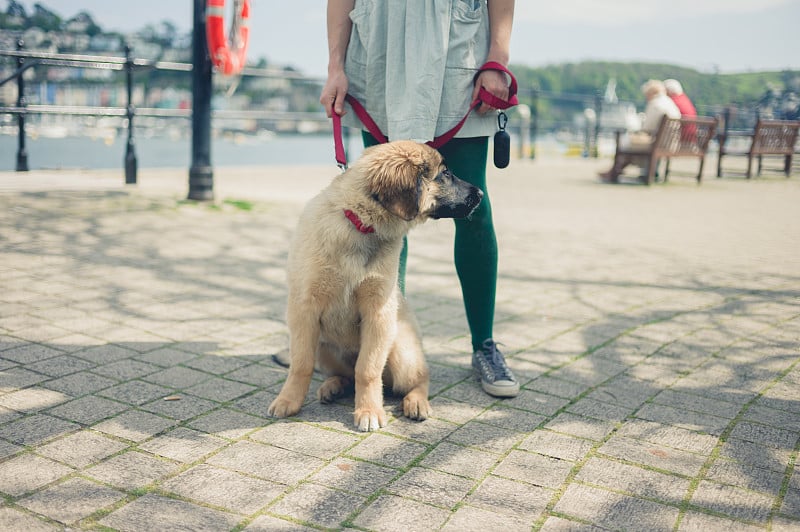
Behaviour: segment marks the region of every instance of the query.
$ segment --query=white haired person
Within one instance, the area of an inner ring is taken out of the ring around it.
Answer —
[[[630,164],[643,165],[647,163],[646,154],[661,122],[662,117],[666,115],[670,118],[681,118],[681,113],[678,107],[667,94],[664,83],[659,80],[650,80],[642,85],[641,89],[647,102],[644,113],[641,129],[629,136],[630,149],[636,152],[637,146],[641,148],[642,156],[635,155],[618,158],[612,168],[605,172],[599,174],[601,181],[608,183],[617,183],[622,172]]]
[[[663,82],[667,94],[677,106],[680,112],[683,117],[696,117],[697,113],[696,109],[692,101],[686,94],[680,82],[674,79],[668,79]]]

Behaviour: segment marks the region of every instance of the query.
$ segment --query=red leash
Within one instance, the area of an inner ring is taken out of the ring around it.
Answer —
[[[496,62],[487,62],[478,69],[473,82],[482,71],[489,70],[497,70],[505,73],[510,77],[509,96],[508,101],[500,99],[481,87],[477,99],[472,102],[465,116],[452,128],[441,135],[426,143],[430,146],[438,149],[454,137],[463,126],[472,111],[484,103],[496,109],[507,109],[518,104],[517,94],[518,86],[515,77],[504,65]],[[345,98],[352,108],[356,115],[372,136],[381,144],[389,141],[361,103],[348,93]],[[347,168],[347,163],[342,134],[341,118],[334,110],[332,114],[335,155],[337,163],[343,170]]]

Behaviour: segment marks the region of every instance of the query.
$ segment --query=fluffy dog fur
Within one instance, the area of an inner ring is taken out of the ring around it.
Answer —
[[[418,325],[398,287],[398,263],[404,237],[411,228],[430,218],[456,218],[468,216],[479,204],[482,194],[480,190],[454,176],[445,166],[439,152],[425,145],[410,141],[398,141],[366,149],[360,159],[309,202],[302,213],[289,251],[287,320],[290,334],[290,366],[288,376],[280,393],[267,410],[270,415],[284,417],[296,414],[303,404],[316,363],[327,376],[317,392],[320,402],[329,402],[355,385],[354,423],[361,431],[371,431],[387,425],[387,416],[383,406],[383,386],[402,396],[404,416],[422,421],[432,414],[428,398],[429,372],[424,358]]]

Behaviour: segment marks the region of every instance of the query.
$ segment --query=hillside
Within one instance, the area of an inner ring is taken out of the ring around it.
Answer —
[[[748,107],[755,106],[772,92],[800,94],[800,71],[762,72],[731,74],[704,73],[688,68],[665,64],[602,62],[582,62],[561,64],[535,68],[518,65],[512,66],[522,90],[535,88],[550,93],[568,93],[592,96],[603,92],[610,78],[616,80],[616,93],[619,99],[643,103],[640,86],[649,79],[677,78],[698,107],[715,107],[729,105]]]

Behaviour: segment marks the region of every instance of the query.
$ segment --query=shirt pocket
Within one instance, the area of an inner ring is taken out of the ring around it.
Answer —
[[[347,50],[347,62],[355,62],[362,66],[367,63],[370,40],[370,15],[373,10],[373,0],[357,0],[355,4],[354,9],[350,12],[349,17],[353,25]]]
[[[464,68],[477,68],[483,64],[488,53],[489,38],[488,21],[488,10],[485,0],[453,0],[447,62],[447,67]]]

